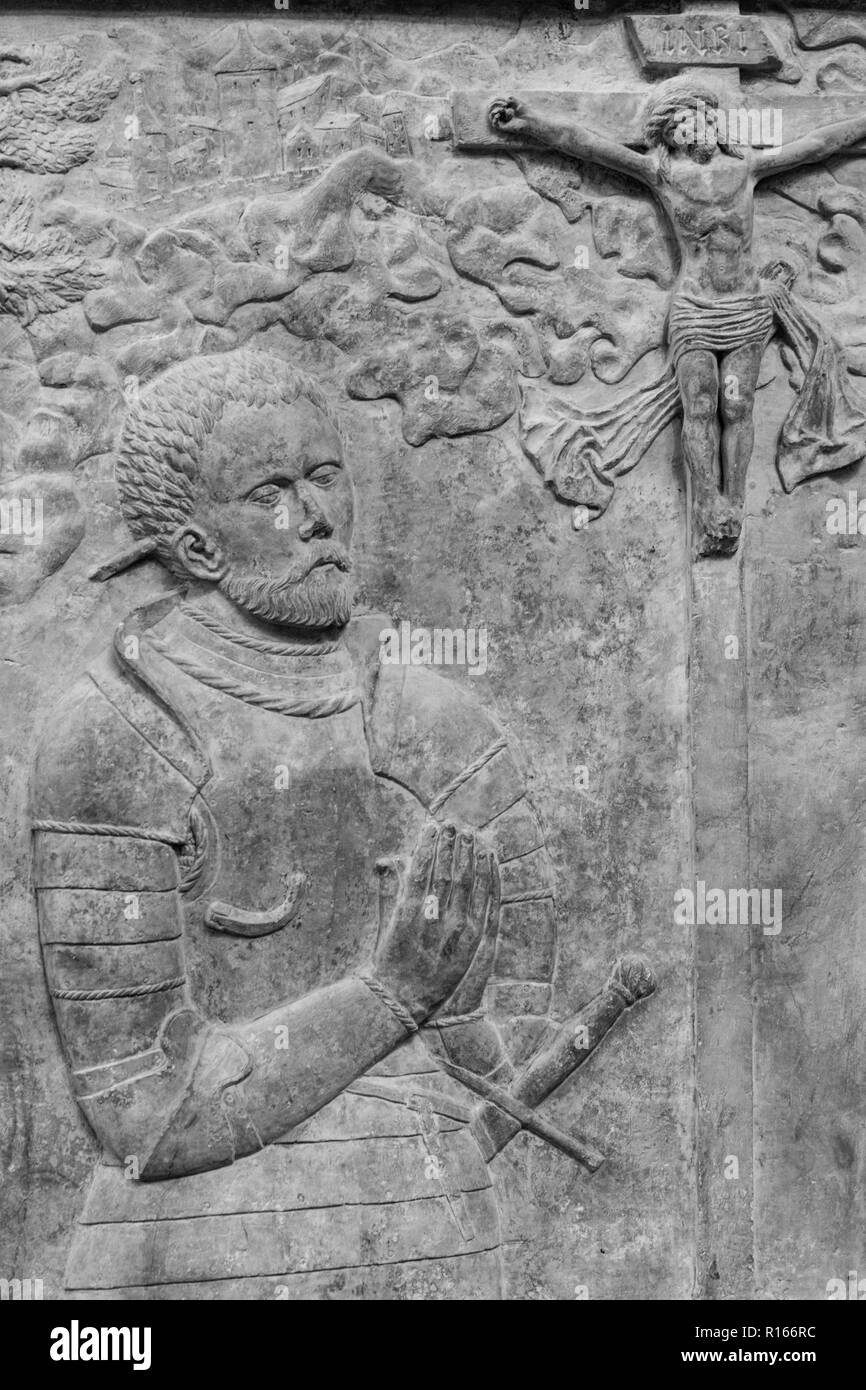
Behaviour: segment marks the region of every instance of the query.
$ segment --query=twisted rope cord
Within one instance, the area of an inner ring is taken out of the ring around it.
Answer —
[[[389,1010],[410,1034],[418,1031],[418,1024],[407,1008],[369,971],[360,971],[358,977],[367,987]]]
[[[209,845],[209,836],[206,823],[194,804],[190,809],[188,836],[179,854],[180,877],[178,886],[181,893],[187,893],[195,887],[204,867]]]
[[[205,685],[252,705],[290,716],[321,718],[346,711],[361,701],[361,693],[356,687],[340,695],[305,699],[260,691],[257,687],[245,685],[221,674],[209,667],[200,664],[169,650],[167,644],[157,639],[151,639],[152,647],[182,670]]]
[[[440,792],[434,797],[429,806],[430,813],[435,814],[450,797],[466,782],[499,752],[505,750],[507,746],[506,740],[502,738],[495,743],[465,768]]]
[[[185,976],[181,976],[154,984],[128,988],[119,988],[95,990],[51,990],[52,996],[57,999],[71,1001],[100,1001],[124,998],[136,998],[154,994],[182,987],[185,983]]]
[[[299,646],[267,641],[235,631],[192,605],[181,605],[182,611],[191,618],[224,639],[242,647],[269,655],[290,656],[323,655],[337,651],[341,643],[336,640]]]
[[[526,902],[537,901],[554,898],[554,891],[550,888],[542,888],[540,889],[533,889],[511,895],[503,895],[501,899],[501,905],[507,905],[518,904]]]
[[[472,1012],[459,1015],[454,1015],[436,1018],[432,1020],[431,1025],[439,1029],[470,1024],[486,1018],[485,1010],[477,1010]]]
[[[32,824],[32,830],[80,835],[96,835],[123,838],[134,838],[162,843],[172,846],[177,845],[178,837],[166,831],[119,825],[73,821],[35,820]]]

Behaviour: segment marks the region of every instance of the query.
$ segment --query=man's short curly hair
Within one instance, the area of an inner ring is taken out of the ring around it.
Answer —
[[[271,354],[248,348],[227,353],[194,358],[172,367],[143,390],[127,414],[121,435],[115,474],[122,514],[136,539],[153,539],[158,557],[172,571],[176,566],[170,543],[173,536],[192,516],[195,502],[195,482],[199,479],[206,442],[229,406],[240,403],[254,409],[306,399],[322,411],[339,432],[339,424],[321,389],[309,375]]]

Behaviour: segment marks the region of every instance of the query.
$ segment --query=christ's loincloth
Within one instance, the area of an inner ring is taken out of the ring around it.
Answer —
[[[673,299],[668,318],[667,334],[672,364],[676,368],[683,353],[700,350],[725,355],[751,344],[766,346],[772,336],[774,320],[772,308],[763,292],[715,301],[705,300],[681,291]]]
[[[782,426],[777,452],[777,467],[786,492],[812,476],[850,466],[866,454],[866,402],[848,372],[844,347],[770,269],[757,293],[710,303],[681,292],[675,296],[668,317],[669,361],[664,371],[641,388],[628,392],[606,408],[586,409],[530,384],[521,385],[520,425],[522,447],[559,499],[585,509],[590,520],[602,515],[611,501],[616,479],[634,468],[661,431],[683,411],[675,367],[683,353],[701,349],[724,355],[754,342],[765,346],[775,331],[788,351],[795,399]]]

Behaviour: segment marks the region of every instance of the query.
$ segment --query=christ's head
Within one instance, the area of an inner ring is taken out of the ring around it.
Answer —
[[[666,159],[672,152],[680,152],[697,163],[709,163],[717,150],[742,159],[742,153],[719,131],[720,96],[710,88],[687,87],[676,81],[655,94],[648,105],[644,119],[644,134],[647,145],[660,150]]]
[[[337,421],[314,380],[281,360],[249,349],[197,359],[171,368],[142,393],[125,421],[116,474],[123,514],[136,538],[153,540],[158,557],[183,584],[214,585],[245,612],[286,627],[318,630],[345,625],[350,617],[349,558],[354,516],[354,496]]]

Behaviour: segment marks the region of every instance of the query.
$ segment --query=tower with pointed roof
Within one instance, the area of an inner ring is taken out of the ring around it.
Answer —
[[[157,117],[150,103],[143,78],[137,76],[134,80],[133,93],[135,124],[135,138],[130,141],[130,157],[136,186],[142,198],[146,199],[165,194],[172,184],[168,156],[170,144],[169,135],[162,120]]]
[[[282,165],[276,103],[277,63],[254,45],[246,25],[240,31],[234,46],[215,66],[223,147],[222,172],[225,178],[247,177],[278,172]]]

